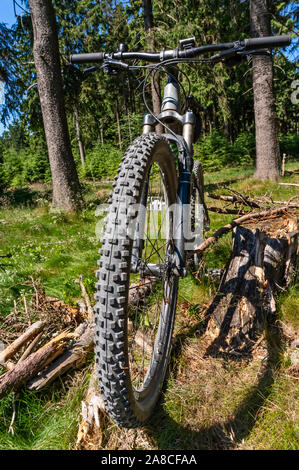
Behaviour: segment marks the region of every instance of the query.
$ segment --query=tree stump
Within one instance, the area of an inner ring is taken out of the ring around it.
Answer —
[[[276,304],[275,299],[278,293],[288,285],[294,277],[297,255],[298,239],[297,241],[298,230],[297,219],[289,217],[281,217],[252,224],[237,226],[233,231],[233,244],[231,257],[226,267],[218,292],[207,313],[209,319],[206,334],[212,341],[210,352],[216,348],[219,351],[240,353],[251,350],[265,326],[276,312]]]

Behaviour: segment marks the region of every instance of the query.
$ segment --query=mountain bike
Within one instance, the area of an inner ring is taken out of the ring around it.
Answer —
[[[252,38],[241,41],[196,47],[194,38],[180,40],[180,48],[158,52],[130,52],[125,45],[120,45],[116,52],[75,54],[70,57],[70,62],[78,64],[101,62],[102,66],[93,66],[86,70],[86,74],[101,69],[109,73],[145,69],[147,73],[143,85],[143,99],[147,111],[143,119],[143,133],[130,146],[124,155],[113,184],[100,252],[101,256],[97,273],[95,316],[95,358],[100,388],[108,414],[122,427],[138,427],[150,417],[158,400],[165,377],[169,360],[180,278],[187,275],[187,267],[190,256],[196,264],[196,251],[202,237],[203,227],[208,225],[208,213],[204,201],[202,165],[193,159],[193,145],[198,135],[198,103],[184,88],[178,77],[178,65],[186,63],[238,63],[249,55],[260,54],[269,54],[268,48],[288,45],[291,41],[287,35],[275,37]],[[160,113],[155,116],[146,102],[146,87],[152,74],[164,72],[167,76]],[[155,133],[157,122],[163,126],[164,133]],[[201,59],[197,56],[214,52],[218,53]],[[147,65],[136,65],[136,60],[147,61]],[[127,65],[126,60],[135,61],[134,65]]]

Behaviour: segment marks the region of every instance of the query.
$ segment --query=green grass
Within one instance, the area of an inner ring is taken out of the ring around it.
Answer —
[[[252,449],[263,449],[265,445],[268,450],[298,450],[299,446],[299,432],[298,411],[299,393],[297,380],[293,377],[284,373],[278,374],[262,407],[257,414],[255,424],[247,440],[247,448]]]
[[[86,389],[87,377],[82,374],[77,374],[76,378],[71,385],[65,385],[62,380],[60,381],[48,391],[35,392],[21,391],[17,396],[13,393],[0,401],[0,450],[68,450],[74,448],[76,438],[78,430],[78,423],[81,410],[81,400],[84,399],[84,392]],[[15,409],[15,419],[13,423],[13,433],[8,433],[13,411]]]
[[[97,219],[95,215],[94,207],[88,207],[79,214],[75,215],[66,215],[57,211],[51,211],[50,207],[44,200],[42,204],[38,203],[25,206],[20,205],[0,208],[0,255],[10,254],[11,258],[3,258],[1,262],[3,266],[0,275],[1,296],[0,301],[0,315],[7,315],[13,307],[13,302],[29,289],[25,285],[30,275],[40,279],[47,295],[57,297],[69,302],[75,302],[76,298],[80,297],[80,287],[75,282],[80,274],[84,275],[86,285],[88,289],[94,277],[99,245],[95,230]]]
[[[68,215],[56,211],[52,211],[44,194],[40,195],[35,193],[26,205],[10,196],[13,202],[0,208],[0,255],[11,254],[10,258],[1,258],[2,270],[0,267],[0,316],[5,317],[13,310],[14,301],[18,302],[25,294],[29,301],[33,292],[30,276],[38,280],[48,296],[56,297],[70,304],[76,305],[77,299],[81,298],[81,289],[75,281],[82,273],[86,287],[92,299],[94,290],[95,272],[97,265],[99,242],[94,231],[98,219],[95,215],[95,209],[98,203],[105,200],[109,191],[101,189],[100,200],[97,193],[98,187],[92,185],[86,195],[86,207],[80,214]],[[12,394],[0,402],[0,449],[66,449],[73,448],[77,431],[81,400],[83,396],[83,386],[65,387],[62,381],[47,392],[22,392],[16,396]],[[13,411],[13,399],[15,404],[16,414],[14,425],[14,435],[7,433]],[[28,189],[25,195],[31,194]]]
[[[163,393],[163,399],[158,406],[151,421],[146,427],[130,433],[121,430],[108,420],[103,431],[103,446],[107,448],[196,449],[238,448],[247,449],[298,449],[298,394],[296,378],[286,373],[290,362],[278,359],[268,363],[265,370],[262,359],[235,361],[209,357],[204,359],[204,340],[200,329],[202,308],[210,302],[218,286],[207,279],[198,279],[191,273],[180,282],[176,332],[178,336],[172,359],[170,376]],[[50,209],[48,187],[17,189],[8,193],[0,210],[0,255],[11,254],[10,258],[0,258],[0,290],[0,316],[4,317],[12,311],[14,302],[33,294],[29,278],[39,279],[47,295],[56,297],[74,305],[82,293],[75,281],[82,273],[88,293],[93,296],[98,246],[95,230],[98,219],[94,216],[97,204],[105,202],[111,186],[93,184],[86,186],[86,206],[79,215],[67,215]],[[74,449],[82,400],[87,382],[87,374],[77,373],[73,381],[58,381],[46,391],[36,392],[21,391],[18,395],[11,394],[0,402],[0,449]],[[274,199],[287,200],[296,195],[296,188],[265,182],[257,182],[252,177],[253,169],[231,168],[205,176],[208,192],[225,192],[227,186],[251,196],[269,194]],[[279,318],[298,332],[298,289],[294,285],[279,298]],[[232,239],[230,233],[204,253],[204,267],[223,268],[230,256]],[[218,228],[232,220],[234,216],[212,214],[209,236]],[[15,409],[14,434],[7,432]],[[285,176],[283,182],[298,182],[298,176]],[[215,205],[215,201],[208,200],[208,205]],[[287,169],[296,166],[289,162]]]

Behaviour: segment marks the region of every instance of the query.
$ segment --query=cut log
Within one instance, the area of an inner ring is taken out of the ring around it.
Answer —
[[[289,274],[296,263],[298,241],[297,240],[297,231],[293,229],[297,227],[296,219],[281,218],[258,223],[254,226],[238,226],[233,229],[233,245],[231,258],[227,266],[218,292],[207,313],[209,320],[206,335],[212,339],[211,351],[216,349],[227,352],[239,352],[250,351],[259,335],[269,320],[276,312],[276,305],[275,298],[278,292],[290,282],[291,278]],[[285,229],[292,229],[291,233],[287,233]]]
[[[55,342],[53,341],[36,352],[31,354],[28,358],[16,364],[14,368],[10,370],[1,376],[0,377],[0,399],[6,394],[13,390],[17,390],[19,388],[32,378],[38,374],[38,372],[44,368],[49,358],[52,357],[59,347],[59,342]]]
[[[41,332],[45,325],[45,322],[41,321],[37,321],[28,328],[24,333],[5,349],[0,353],[0,364],[4,364],[8,359],[12,357],[27,343],[33,338]]]
[[[78,339],[66,349],[66,351],[54,360],[38,375],[28,382],[27,387],[30,390],[38,390],[51,384],[57,377],[62,375],[71,369],[80,367],[84,362],[89,351],[92,350],[94,342],[94,325],[85,322],[77,327],[74,334]]]

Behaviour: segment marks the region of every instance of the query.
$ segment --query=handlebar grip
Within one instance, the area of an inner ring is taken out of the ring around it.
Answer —
[[[99,52],[97,53],[91,53],[75,54],[71,55],[69,61],[70,59],[70,63],[79,63],[77,64],[83,63],[96,62],[100,62],[104,60],[104,54],[103,52]]]
[[[244,41],[245,49],[249,50],[258,47],[265,48],[269,48],[282,47],[290,45],[291,41],[291,37],[288,35],[284,35],[286,36],[276,36],[262,37],[245,39]]]

